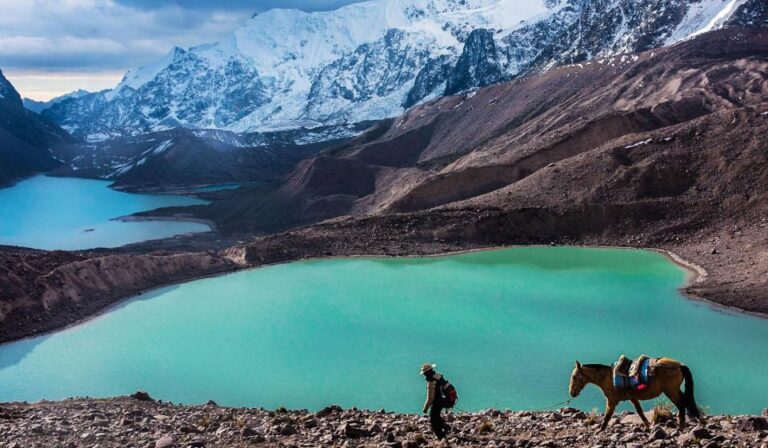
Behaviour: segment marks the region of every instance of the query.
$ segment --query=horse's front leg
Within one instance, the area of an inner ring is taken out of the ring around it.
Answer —
[[[646,428],[649,429],[650,427],[651,426],[644,413],[644,411],[638,399],[634,398],[631,401],[634,406],[637,413],[640,417]]]
[[[615,411],[617,403],[609,400],[606,400],[606,409],[603,422],[598,432],[603,432],[607,427]]]

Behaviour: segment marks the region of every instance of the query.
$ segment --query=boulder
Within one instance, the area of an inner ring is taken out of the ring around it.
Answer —
[[[348,422],[343,422],[339,427],[337,432],[341,435],[345,436],[349,438],[361,438],[370,436],[370,432],[352,423]]]
[[[666,439],[668,437],[668,433],[662,428],[657,428],[649,437],[649,441],[660,440]]]
[[[702,427],[698,427],[693,429],[690,433],[697,439],[701,440],[706,439],[712,439],[713,437],[711,433],[707,428]]]
[[[142,390],[138,390],[133,394],[130,397],[140,401],[154,401],[151,397],[147,392]]]
[[[682,445],[690,444],[696,441],[711,439],[712,437],[711,433],[706,428],[698,427],[680,436],[677,441]]]
[[[284,436],[290,436],[295,434],[298,432],[295,426],[289,423],[288,423],[281,425],[279,429],[280,434]]]
[[[763,417],[749,417],[739,422],[738,429],[742,431],[748,432],[755,431],[764,431],[768,430],[768,420]]]
[[[173,437],[169,435],[165,435],[159,439],[155,442],[155,448],[169,448],[175,446],[176,442],[176,441]]]
[[[331,414],[337,413],[341,413],[343,410],[340,406],[336,405],[331,405],[324,408],[316,414],[320,417],[324,417]]]
[[[261,434],[256,430],[248,426],[245,426],[241,431],[241,437],[246,438],[253,438],[261,436]]]

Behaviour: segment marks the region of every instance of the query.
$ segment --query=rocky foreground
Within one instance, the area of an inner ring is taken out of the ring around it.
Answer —
[[[142,392],[130,397],[103,400],[73,399],[60,402],[0,404],[0,446],[11,448],[46,447],[228,447],[273,446],[298,447],[325,446],[415,447],[426,446],[569,447],[677,447],[688,446],[717,447],[768,447],[768,408],[762,416],[711,416],[682,430],[661,412],[650,430],[642,428],[636,415],[627,413],[618,415],[605,433],[596,434],[599,415],[570,408],[541,413],[488,410],[484,412],[451,414],[447,418],[454,429],[448,442],[439,443],[430,435],[428,417],[374,411],[344,410],[333,405],[319,412],[233,408],[218,407],[213,401],[203,406],[185,406],[153,400]]]

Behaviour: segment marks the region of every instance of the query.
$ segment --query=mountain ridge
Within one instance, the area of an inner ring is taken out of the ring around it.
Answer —
[[[700,32],[735,25],[761,28],[768,25],[768,14],[759,0],[531,0],[522,6],[511,0],[431,0],[425,4],[414,0],[373,0],[322,13],[305,13],[294,10],[271,10],[253,17],[224,41],[186,49],[176,48],[157,62],[129,72],[115,89],[55,104],[43,113],[73,134],[93,141],[178,127],[223,129],[239,132],[263,131],[344,124],[392,117],[425,100],[491,84],[557,66],[672,44]]]

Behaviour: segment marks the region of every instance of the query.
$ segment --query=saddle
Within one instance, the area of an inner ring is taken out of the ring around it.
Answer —
[[[640,355],[634,362],[623,354],[614,365],[613,372],[613,384],[616,389],[627,389],[644,390],[653,381],[656,360],[646,355]]]

